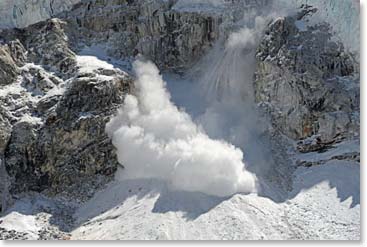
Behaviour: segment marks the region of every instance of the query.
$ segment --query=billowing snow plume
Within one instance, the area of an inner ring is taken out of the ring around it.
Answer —
[[[271,152],[270,145],[265,133],[268,128],[268,121],[264,117],[260,116],[255,100],[253,84],[253,80],[256,64],[255,53],[261,37],[264,28],[273,14],[266,17],[259,16],[255,18],[253,26],[249,27],[246,26],[230,34],[224,45],[218,44],[196,68],[200,72],[193,75],[199,79],[199,91],[205,99],[207,106],[204,113],[195,119],[205,130],[208,135],[212,138],[219,139],[223,139],[241,148],[244,153],[244,159],[249,169],[258,175],[264,175],[274,164]]]
[[[261,35],[263,28],[265,27],[266,19],[260,16],[256,16],[253,28],[245,27],[230,34],[223,48],[222,45],[217,45],[203,60],[199,66],[200,75],[198,75],[202,91],[207,100],[211,103],[214,101],[220,101],[224,103],[230,101],[245,101],[250,103],[254,103],[253,94],[253,89],[252,85],[256,62],[255,58],[255,54]]]
[[[113,142],[118,151],[119,162],[126,168],[121,173],[117,173],[117,179],[154,178],[165,180],[174,190],[197,191],[216,196],[227,196],[239,192],[255,192],[256,177],[245,170],[242,151],[230,144],[223,141],[210,139],[207,134],[194,123],[189,115],[179,110],[170,100],[170,96],[156,66],[152,63],[138,60],[133,65],[137,78],[136,83],[136,96],[128,95],[122,108],[116,117],[109,122],[106,128],[109,135],[113,138]]]

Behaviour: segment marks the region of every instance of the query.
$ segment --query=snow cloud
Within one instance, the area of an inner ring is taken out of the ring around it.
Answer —
[[[243,154],[241,150],[224,141],[211,139],[200,126],[196,125],[188,114],[180,110],[171,102],[169,93],[158,69],[153,63],[137,60],[133,66],[137,78],[135,82],[136,94],[127,96],[124,105],[119,111],[116,117],[107,124],[106,129],[118,151],[118,160],[125,168],[123,172],[117,173],[117,179],[154,178],[163,180],[175,190],[197,191],[216,196],[228,196],[238,192],[248,193],[256,191],[256,177],[246,170],[246,166],[243,161]]]

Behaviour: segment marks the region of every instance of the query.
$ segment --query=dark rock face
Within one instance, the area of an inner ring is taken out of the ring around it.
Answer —
[[[99,78],[97,74],[80,74],[72,80],[70,86],[66,91],[54,109],[46,116],[45,123],[40,130],[37,142],[37,160],[41,161],[41,168],[43,173],[47,174],[48,182],[56,192],[60,192],[71,186],[73,190],[78,190],[78,186],[83,186],[82,183],[87,182],[95,175],[105,175],[111,177],[114,173],[118,164],[113,147],[105,132],[105,125],[114,114],[118,107],[123,103],[124,95],[130,90],[131,80],[126,74],[116,72],[110,79]]]
[[[75,54],[70,48],[68,43],[68,39],[64,31],[66,23],[58,19],[49,19],[46,23],[42,22],[42,23],[33,25],[26,29],[24,36],[26,37],[26,45],[28,52],[29,61],[38,64],[42,64],[47,69],[58,74],[61,77],[69,76],[75,71],[76,67]]]
[[[15,81],[19,73],[19,71],[18,67],[16,63],[13,59],[11,55],[11,50],[10,52],[9,46],[0,44],[0,85],[6,85],[11,83]]]
[[[88,1],[76,5],[72,11],[67,13],[65,18],[73,27],[73,33],[71,36],[77,37],[87,44],[104,44],[109,54],[119,58],[126,58],[133,57],[139,53],[154,61],[161,69],[171,69],[180,70],[190,67],[213,43],[219,36],[219,26],[223,20],[220,14],[213,15],[202,13],[179,12],[172,9],[175,1],[152,1],[100,0],[98,1]]]
[[[2,101],[3,98],[0,94],[0,212],[4,211],[7,207],[11,200],[9,192],[9,187],[10,183],[8,174],[5,166],[4,153],[8,145],[9,141],[11,137],[12,129],[12,125],[9,117],[9,113]],[[15,46],[16,41],[8,44],[0,44],[0,87],[8,85],[16,81],[19,74],[19,70],[17,62],[17,57],[16,53]]]
[[[11,125],[8,120],[4,115],[2,111],[4,110],[0,108],[0,154],[3,154],[6,148],[11,135],[11,131],[12,131]]]
[[[88,72],[81,71],[64,30],[66,23],[57,19],[52,19],[21,30],[4,31],[2,34],[7,43],[5,47],[7,61],[11,61],[14,69],[14,74],[21,79],[12,85],[17,89],[0,96],[1,107],[0,116],[0,159],[3,159],[2,167],[6,167],[6,171],[9,175],[7,179],[9,185],[7,189],[13,194],[29,191],[45,192],[52,195],[62,193],[67,196],[83,200],[93,195],[95,189],[104,184],[111,179],[118,165],[113,146],[105,132],[105,125],[115,113],[118,107],[123,103],[124,97],[131,90],[132,80],[128,74],[117,69],[97,68]],[[0,194],[3,190],[4,185],[0,185]]]
[[[24,65],[27,59],[26,50],[22,44],[18,39],[16,39],[9,42],[8,41],[8,45],[10,52],[10,54],[13,60],[19,67]]]
[[[12,204],[12,200],[11,196],[9,192],[10,181],[9,180],[9,176],[6,169],[4,162],[3,157],[0,157],[0,213],[4,212],[4,211],[9,207],[7,206]]]
[[[274,127],[290,138],[297,140],[317,135],[324,142],[328,142],[338,136],[351,137],[359,135],[359,74],[357,64],[352,55],[345,51],[342,44],[332,40],[331,27],[325,23],[307,27],[307,17],[317,10],[306,6],[297,16],[280,18],[273,21],[266,30],[256,55],[258,63],[255,78],[255,92],[257,102],[270,113]]]
[[[37,176],[33,175],[37,173],[36,168],[37,162],[34,158],[35,149],[35,143],[37,136],[37,130],[40,126],[37,124],[24,121],[20,121],[13,125],[13,129],[9,143],[5,152],[5,159],[7,170],[12,181],[11,192],[15,193],[24,191],[33,190],[39,190],[39,181],[37,180]]]

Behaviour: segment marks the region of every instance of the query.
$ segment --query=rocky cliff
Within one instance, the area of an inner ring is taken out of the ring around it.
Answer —
[[[68,10],[76,3],[81,0],[65,0],[61,1],[49,0],[2,0],[0,3],[0,29],[7,28],[23,28],[41,21],[43,21],[61,12]]]
[[[107,54],[119,59],[131,59],[139,53],[155,62],[161,69],[182,72],[191,67],[219,38],[224,33],[229,31],[232,25],[245,15],[253,15],[262,8],[270,5],[270,1],[263,0],[226,2],[217,10],[203,8],[199,9],[188,9],[176,0],[136,1],[116,0],[110,1],[86,1],[74,6],[70,12],[63,13],[59,17],[66,20],[72,26],[70,36],[84,44],[90,45],[100,45],[106,50]]]
[[[69,45],[68,38],[64,32],[65,22],[54,19],[31,26],[24,30],[4,31],[3,38],[12,40],[4,43],[1,48],[3,52],[1,69],[4,73],[5,79],[1,80],[3,87],[0,97],[1,105],[1,153],[2,161],[10,177],[11,185],[8,189],[13,194],[28,191],[43,191],[47,189],[48,193],[52,194],[60,192],[82,198],[86,196],[94,185],[96,186],[112,176],[117,167],[117,163],[112,145],[104,131],[106,123],[123,101],[124,96],[131,88],[131,80],[129,75],[117,69],[97,65],[91,68],[85,63],[79,61]]]
[[[322,23],[315,25],[307,26],[308,20],[318,10],[309,6],[295,16],[280,18],[275,19],[266,30],[263,38],[257,50],[257,69],[255,73],[255,88],[256,100],[271,116],[273,127],[294,140],[300,140],[298,149],[303,152],[320,150],[344,139],[359,139],[359,69],[356,57],[344,49],[343,44],[332,39],[331,26],[327,23]]]

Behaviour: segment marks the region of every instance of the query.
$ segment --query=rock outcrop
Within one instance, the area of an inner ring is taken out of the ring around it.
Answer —
[[[0,115],[0,159],[3,161],[1,167],[6,167],[6,171],[9,175],[0,190],[1,195],[5,187],[12,195],[28,191],[35,191],[47,193],[53,195],[62,193],[70,198],[83,200],[93,195],[95,189],[104,184],[112,178],[118,164],[111,142],[105,132],[105,125],[123,102],[125,95],[131,90],[132,80],[130,76],[119,69],[94,66],[91,70],[87,64],[79,64],[76,56],[65,32],[66,23],[58,19],[51,19],[45,22],[33,25],[25,29],[2,31],[1,36],[5,43],[3,47],[6,52],[6,61],[13,66],[9,67],[18,79],[9,81],[2,87]],[[9,80],[12,74],[8,70],[4,72]]]
[[[59,192],[75,193],[86,188],[90,189],[92,186],[85,186],[88,184],[98,183],[98,178],[90,178],[96,176],[102,179],[102,175],[112,177],[118,165],[113,146],[105,132],[105,125],[114,114],[119,106],[123,103],[124,95],[129,92],[131,84],[131,80],[127,74],[117,71],[107,71],[101,69],[90,74],[80,73],[70,81],[70,85],[58,102],[56,106],[45,117],[45,123],[39,132],[37,143],[37,155],[36,159],[42,164],[40,168],[42,173],[47,175],[48,184],[45,185],[51,185],[52,191]],[[82,191],[81,194],[87,194],[92,192]]]
[[[108,54],[119,59],[128,59],[140,54],[155,62],[161,70],[172,70],[182,72],[191,67],[223,34],[231,30],[230,26],[245,16],[260,10],[271,3],[266,0],[244,1],[227,1],[219,10],[205,9],[193,10],[184,8],[175,0],[158,0],[148,1],[136,0],[132,1],[126,0],[92,0],[76,4],[70,12],[63,13],[59,17],[66,20],[72,26],[69,36],[88,45],[100,45],[106,50]]]
[[[56,19],[51,19],[44,23],[36,24],[29,27],[24,34],[26,38],[26,45],[28,52],[29,62],[32,62],[36,64],[41,64],[48,70],[56,73],[61,77],[70,77],[75,71],[76,67],[75,54],[69,47],[68,38],[64,31],[66,24],[66,22]]]
[[[279,18],[275,19],[268,27],[257,51],[257,69],[255,77],[255,90],[256,100],[271,116],[273,126],[287,136],[295,140],[303,139],[313,136],[319,137],[322,142],[331,142],[333,138],[348,137],[352,138],[359,135],[359,71],[354,56],[346,51],[341,43],[333,40],[330,24],[324,23],[308,27],[308,17],[318,10],[306,5],[303,10],[295,16]]]
[[[5,85],[10,84],[15,81],[19,73],[19,71],[18,67],[16,63],[13,59],[11,55],[11,52],[8,45],[1,45],[0,43],[0,85]]]
[[[162,68],[168,69],[173,68],[180,69],[189,66],[203,54],[204,50],[210,46],[218,37],[219,33],[218,27],[222,20],[220,15],[208,15],[196,13],[183,13],[172,10],[175,1],[163,1],[159,0],[146,2],[147,1],[105,0],[100,1],[87,1],[76,5],[71,12],[66,13],[66,18],[73,26],[74,35],[89,45],[98,44],[103,44],[109,54],[119,58],[126,58],[133,57],[139,53],[156,62]]]
[[[81,0],[65,0],[61,1],[49,0],[31,0],[33,1],[25,0],[2,0],[0,3],[0,29],[5,28],[24,28],[28,26],[38,22],[43,21],[63,11],[69,10],[74,4]]]
[[[3,154],[6,148],[11,135],[11,131],[12,131],[11,125],[6,117],[4,116],[2,111],[0,113],[0,155]],[[1,111],[2,109],[0,107],[0,109]]]

